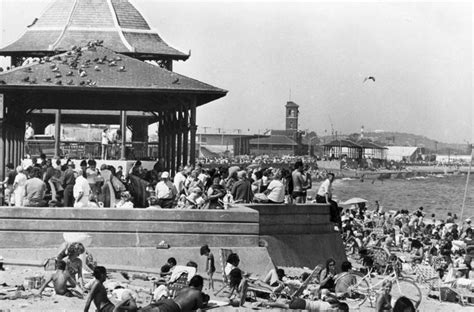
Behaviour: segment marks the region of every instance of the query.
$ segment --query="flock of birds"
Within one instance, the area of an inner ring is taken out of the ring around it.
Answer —
[[[44,78],[44,82],[51,83],[58,85],[63,85],[63,81],[60,79],[63,75],[58,64],[67,65],[69,70],[65,74],[66,77],[72,77],[77,76],[84,79],[79,82],[79,86],[96,86],[97,82],[90,79],[85,79],[88,75],[87,70],[92,67],[94,71],[102,71],[100,65],[107,65],[110,67],[118,67],[117,72],[125,72],[126,70],[125,66],[119,66],[118,62],[122,60],[118,55],[110,59],[105,55],[102,57],[98,57],[92,60],[87,59],[81,63],[81,56],[83,55],[83,51],[96,51],[96,47],[102,46],[103,42],[104,41],[99,40],[90,42],[83,48],[74,46],[68,51],[62,55],[48,56],[42,58],[38,60],[39,64],[50,63],[49,67],[54,78],[48,77]],[[26,83],[35,84],[37,83],[37,78],[26,76],[21,81]],[[30,74],[34,73],[32,67],[26,67],[23,72]],[[74,79],[70,79],[64,84],[69,85],[75,85]]]

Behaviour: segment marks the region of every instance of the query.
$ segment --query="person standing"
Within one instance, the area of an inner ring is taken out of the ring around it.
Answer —
[[[73,207],[74,203],[73,190],[75,183],[75,176],[73,168],[74,168],[74,165],[72,161],[67,162],[67,168],[64,173],[61,179],[63,188],[64,188],[63,197],[63,203],[64,207]]]
[[[318,190],[316,197],[316,203],[330,204],[330,222],[336,223],[340,226],[341,221],[340,218],[340,214],[338,204],[332,200],[332,184],[336,176],[332,173],[328,173],[325,181],[323,181]]]
[[[305,203],[306,199],[306,177],[303,173],[304,168],[303,163],[301,160],[297,160],[295,164],[293,173],[292,174],[293,187],[292,196],[296,203]]]
[[[13,189],[14,201],[16,207],[22,207],[24,203],[25,193],[25,186],[27,181],[27,177],[26,176],[23,172],[24,171],[22,166],[17,166],[16,171],[17,171],[17,175],[15,177],[13,185]]]
[[[25,196],[24,207],[43,207],[47,205],[44,199],[46,188],[46,186],[42,179],[42,174],[40,168],[34,167],[31,171],[30,175],[30,179],[27,180],[25,184]]]
[[[102,141],[101,139],[102,150],[101,159],[106,160],[107,160],[107,152],[109,141],[108,128],[105,128],[102,133]]]
[[[83,177],[83,174],[82,169],[77,169],[75,172],[75,183],[73,189],[73,193],[75,201],[74,206],[74,208],[81,208],[89,206],[89,199],[91,192],[91,188],[89,184],[87,179]]]

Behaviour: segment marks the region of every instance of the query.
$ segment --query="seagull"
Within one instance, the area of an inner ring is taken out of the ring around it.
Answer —
[[[371,80],[375,82],[375,78],[373,76],[369,76],[363,79],[365,80],[363,81],[364,83],[368,80]]]
[[[174,84],[178,84],[179,82],[179,78],[176,78],[172,83]]]
[[[120,72],[125,72],[126,71],[125,66],[121,66],[118,70]]]

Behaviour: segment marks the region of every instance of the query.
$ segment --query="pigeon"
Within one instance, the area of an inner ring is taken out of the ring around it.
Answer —
[[[122,60],[120,56],[116,56],[115,59],[115,61],[121,61]]]
[[[60,72],[56,73],[55,78],[60,78],[63,76],[59,73]]]
[[[58,80],[54,83],[57,85],[62,85],[62,81],[60,80]]]
[[[36,84],[37,83],[37,79],[35,78],[31,79],[30,79],[29,83],[30,81],[30,84]]]
[[[363,79],[365,80],[363,81],[364,83],[368,80],[373,80],[371,81],[375,82],[375,78],[373,76],[369,76]]]
[[[85,71],[81,71],[80,73],[80,77],[84,77],[88,75],[87,74]]]
[[[50,69],[55,69],[56,68],[56,64],[54,63],[50,65]]]
[[[80,85],[84,85],[85,83],[85,81],[81,81],[80,84]]]
[[[21,80],[23,81],[21,82],[29,82],[30,78],[31,77],[27,76]]]
[[[51,78],[45,78],[44,81],[47,82],[51,82]]]
[[[177,78],[171,83],[175,84],[179,84],[179,78]]]
[[[25,69],[24,72],[31,73],[32,72],[32,68],[30,67],[29,67]]]
[[[73,80],[71,78],[67,83],[68,85],[72,85],[73,84]]]
[[[109,64],[109,66],[117,66],[117,65],[115,61],[111,61]]]
[[[118,70],[120,72],[125,72],[126,71],[125,66],[121,66]]]
[[[59,68],[55,67],[52,71],[52,72],[59,73]]]
[[[68,76],[73,76],[73,72],[71,71],[70,71],[65,75]]]
[[[4,80],[0,80],[0,85],[6,85],[7,84]]]
[[[95,71],[101,71],[100,67],[96,65],[94,68]]]

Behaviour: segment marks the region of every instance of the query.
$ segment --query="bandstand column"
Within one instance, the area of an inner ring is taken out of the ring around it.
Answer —
[[[184,126],[183,133],[183,165],[187,165],[188,163],[188,153],[189,129],[189,111],[186,107],[184,110],[184,117],[183,124],[184,122],[183,128]]]
[[[182,110],[180,109],[178,110],[177,129],[177,160],[176,167],[177,169],[183,164],[182,159],[183,161],[182,149],[183,139],[182,141],[183,133],[183,121]]]
[[[165,169],[168,170],[170,169],[170,155],[171,143],[170,136],[171,138],[170,123],[170,114],[167,110],[167,112],[165,112],[165,138]]]
[[[191,110],[190,123],[190,162],[193,167],[196,163],[196,133],[197,129],[196,120],[196,97],[193,97],[190,112]]]
[[[171,129],[171,158],[170,173],[173,177],[176,171],[176,156],[177,158],[176,152],[177,132],[178,131],[176,113],[174,110],[172,113],[171,111],[172,122]]]
[[[61,123],[61,111],[59,108],[55,113],[55,139],[54,137],[55,143],[55,151],[54,155],[56,158],[60,156],[60,143]]]
[[[122,111],[124,110],[120,111],[121,123],[120,127],[122,135],[121,140],[120,159],[121,160],[125,160],[126,158],[126,138],[127,120],[127,116],[126,111]]]
[[[163,152],[163,143],[164,145],[163,138],[163,112],[158,112],[159,117],[158,120],[158,159],[164,158],[163,157],[164,153]]]

